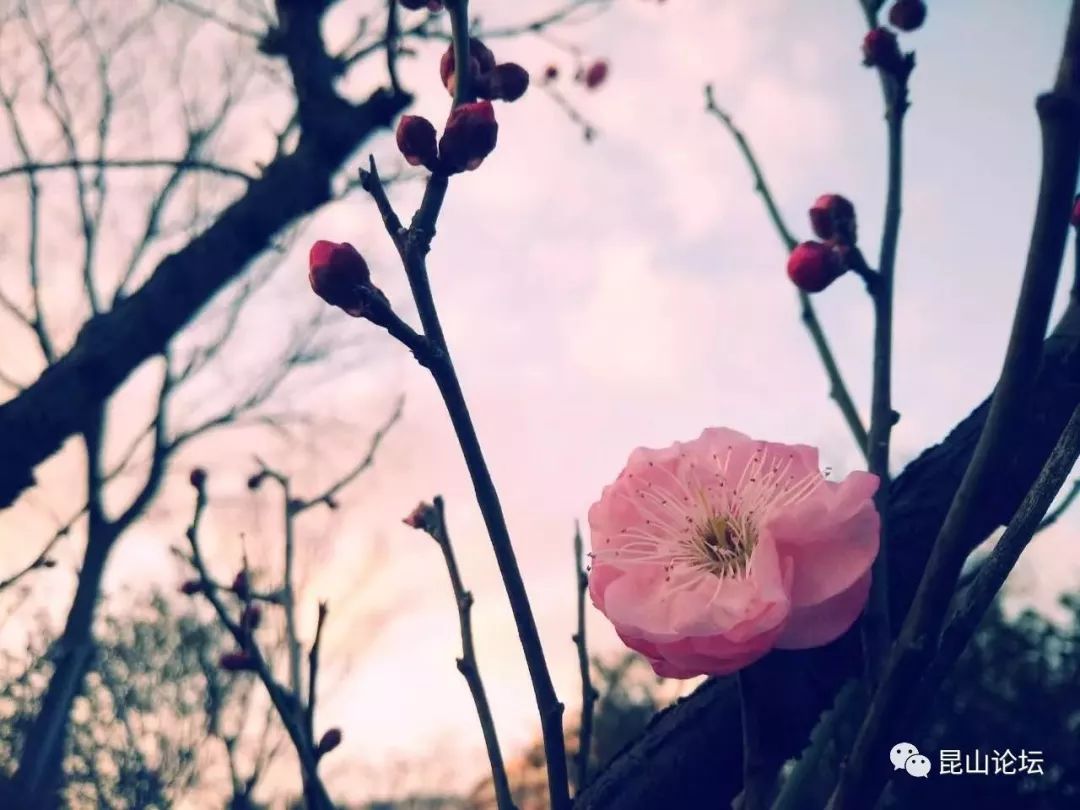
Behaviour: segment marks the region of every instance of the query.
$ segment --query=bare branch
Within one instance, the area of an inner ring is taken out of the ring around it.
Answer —
[[[966,557],[969,538],[977,524],[974,519],[984,507],[993,471],[1002,464],[1027,410],[1039,368],[1053,298],[1061,268],[1080,159],[1080,74],[1074,69],[1080,58],[1080,0],[1073,0],[1061,63],[1053,91],[1038,98],[1036,105],[1043,137],[1043,166],[1034,225],[1020,296],[1002,372],[978,443],[933,548],[917,592],[881,684],[871,704],[849,762],[830,801],[830,810],[841,810],[873,804],[880,792],[883,775],[870,766],[883,752],[896,720],[902,715],[910,697],[908,685],[926,669],[936,649],[951,596]]]
[[[1038,526],[1037,533],[1046,530],[1057,522],[1068,510],[1080,494],[1080,479],[1076,479],[1073,483],[1070,489],[1066,495],[1055,508],[1049,511]]]
[[[404,397],[399,397],[389,417],[373,435],[370,441],[368,451],[356,465],[319,494],[308,499],[298,499],[293,501],[292,515],[298,515],[317,504],[333,505],[335,497],[339,492],[372,466],[375,460],[378,449],[389,432],[400,419],[403,413]]]
[[[56,531],[50,539],[45,544],[40,552],[31,562],[15,573],[0,581],[0,593],[15,585],[24,577],[33,571],[53,567],[56,561],[52,556],[53,550],[60,541],[68,536],[75,519]]]
[[[199,486],[197,492],[194,515],[187,534],[191,549],[191,561],[204,586],[201,591],[213,607],[220,621],[241,648],[250,658],[253,669],[263,684],[295,747],[300,763],[306,796],[313,810],[333,810],[334,806],[317,772],[317,759],[314,742],[308,734],[301,707],[295,696],[277,682],[262,654],[247,630],[232,618],[209,574],[201,553],[199,542],[199,528],[207,503],[204,487]]]
[[[516,810],[511,794],[493,717],[476,660],[471,621],[472,594],[464,587],[446,526],[444,502],[440,495],[433,498],[433,505],[422,503],[405,521],[408,525],[422,530],[435,540],[442,552],[450,579],[457,609],[462,640],[462,656],[457,659],[457,667],[465,679],[472,695],[482,730],[491,768],[496,801],[499,810]]]
[[[436,173],[429,178],[420,206],[413,217],[403,244],[399,238],[396,217],[388,216],[379,197],[381,188],[372,158],[372,171],[362,174],[363,185],[375,198],[391,237],[398,249],[423,328],[423,339],[432,350],[427,366],[440,392],[465,460],[514,617],[531,681],[541,725],[547,768],[548,791],[552,810],[568,810],[571,804],[562,723],[564,707],[557,697],[501,505],[462,390],[451,359],[431,290],[426,261],[449,183],[448,175]],[[453,49],[456,65],[469,65],[469,28],[467,0],[451,0],[447,4],[453,35]],[[467,71],[459,71],[454,95],[454,106],[472,100]],[[405,343],[417,354],[413,344]]]
[[[837,404],[860,450],[866,456],[868,452],[868,435],[845,383],[809,297],[806,293],[800,290],[799,297],[802,319],[820,356],[830,383],[830,396]],[[799,243],[787,227],[770,190],[756,157],[743,133],[735,126],[732,117],[716,105],[712,85],[705,85],[706,110],[714,115],[724,126],[734,139],[754,178],[755,188],[763,200],[770,218],[781,240],[789,252]]]
[[[113,523],[118,532],[123,532],[142,514],[156,495],[164,476],[169,456],[176,448],[176,443],[170,443],[168,438],[167,419],[168,402],[175,382],[172,372],[169,353],[165,353],[163,357],[164,365],[162,381],[159,389],[153,424],[153,443],[150,468],[145,482],[143,486],[124,511]]]
[[[1024,550],[1048,517],[1047,511],[1080,455],[1080,407],[1077,407],[1062,433],[1049,459],[1000,539],[983,560],[973,581],[957,601],[942,632],[941,642],[934,659],[923,677],[923,686],[936,688],[949,673],[973,636],[974,632]],[[1078,490],[1075,484],[1072,493]]]
[[[171,168],[181,171],[200,171],[222,176],[252,182],[257,178],[241,170],[204,160],[184,158],[175,159],[161,158],[135,158],[129,159],[100,157],[102,158],[74,158],[58,161],[35,162],[30,161],[0,169],[0,181],[7,178],[51,171],[91,169],[107,170],[114,169],[142,169]]]
[[[576,792],[581,793],[588,785],[588,772],[591,755],[594,708],[598,693],[591,681],[589,660],[586,639],[586,593],[588,589],[588,579],[584,566],[583,548],[580,524],[575,524],[574,544],[575,566],[575,584],[577,608],[577,630],[572,639],[577,649],[579,670],[582,684],[582,704],[578,740]]]
[[[29,283],[32,305],[32,314],[28,320],[24,317],[19,318],[33,329],[45,360],[50,365],[55,359],[55,353],[51,337],[44,318],[44,311],[41,298],[40,255],[40,191],[35,172],[26,173],[28,216],[28,257]],[[14,106],[14,97],[0,88],[0,104],[4,108],[19,156],[26,163],[34,162],[28,144]],[[5,305],[9,312],[19,317],[19,311],[14,306]]]
[[[249,38],[257,42],[262,40],[266,32],[250,28],[242,24],[226,18],[202,5],[189,0],[165,0],[170,4],[200,18],[218,25],[227,30],[238,35]]]
[[[309,737],[314,740],[314,717],[317,693],[317,681],[323,628],[328,614],[328,604],[324,601],[319,601],[316,630],[313,642],[309,652],[308,663],[308,696],[306,708],[306,717]]]

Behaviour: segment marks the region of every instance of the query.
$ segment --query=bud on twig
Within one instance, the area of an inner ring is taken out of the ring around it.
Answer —
[[[559,75],[559,70],[557,66],[553,64],[547,66],[544,72],[544,82],[550,82],[556,80]]]
[[[340,729],[335,727],[328,730],[320,739],[316,751],[316,756],[320,757],[333,750],[341,744],[343,735]]]
[[[422,165],[432,171],[436,171],[438,165],[436,135],[436,131],[432,123],[422,116],[407,115],[402,117],[397,128],[396,137],[398,147],[408,163],[413,166]]]
[[[248,576],[246,570],[241,570],[234,578],[231,588],[240,599],[247,600],[250,595],[250,585]]]
[[[809,211],[812,229],[819,238],[827,240],[834,240],[839,244],[849,246],[857,243],[857,228],[855,208],[849,200],[838,194],[825,194],[818,197]]]
[[[245,630],[252,631],[258,628],[261,622],[262,612],[260,606],[254,603],[246,605],[241,616],[241,625]]]
[[[477,168],[494,149],[497,141],[498,127],[492,104],[486,100],[460,105],[452,111],[439,144],[439,151],[444,171],[454,173]]]
[[[257,670],[255,659],[248,653],[242,650],[236,650],[222,654],[219,660],[219,664],[220,668],[228,672],[248,672]]]
[[[496,60],[492,51],[480,40],[474,37],[470,37],[469,42],[470,68],[470,79],[474,81],[493,70],[496,65]],[[452,96],[456,91],[456,69],[454,49],[452,42],[440,60],[440,76],[443,83]]]
[[[320,239],[312,245],[309,255],[309,281],[314,292],[329,304],[339,307],[354,317],[364,317],[368,312],[368,298],[373,295],[385,301],[385,296],[371,283],[370,272],[364,259],[350,243],[336,243]]]
[[[200,490],[205,486],[207,475],[206,470],[200,467],[197,467],[192,469],[189,476],[189,480],[192,487]]]
[[[521,66],[515,63],[504,63],[498,65],[478,82],[478,95],[485,98],[510,102],[516,101],[523,96],[529,85],[530,77],[528,72]]]
[[[408,516],[403,519],[403,523],[415,529],[425,531],[429,531],[433,524],[433,519],[435,515],[435,510],[433,506],[426,502],[420,502]]]
[[[797,287],[808,293],[815,293],[824,290],[844,272],[845,268],[839,256],[831,246],[819,242],[807,241],[797,246],[790,255],[787,266],[788,276]]]
[[[866,34],[862,46],[864,66],[873,67],[878,67],[887,72],[898,73],[902,70],[904,62],[897,40],[896,35],[887,29],[879,27],[873,29]]]
[[[918,29],[924,23],[928,8],[923,0],[897,0],[889,11],[888,17],[890,24],[902,31],[908,32]]]
[[[609,63],[605,60],[600,59],[593,62],[584,72],[581,76],[581,80],[587,89],[593,90],[603,84],[607,77],[609,72]]]
[[[180,592],[189,596],[202,592],[204,588],[202,581],[197,579],[184,581],[180,587]]]

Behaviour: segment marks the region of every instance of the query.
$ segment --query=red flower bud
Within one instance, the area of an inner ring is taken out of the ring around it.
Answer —
[[[520,65],[513,63],[504,63],[498,65],[489,73],[484,76],[482,97],[510,102],[515,101],[522,97],[528,88],[530,79],[529,73]]]
[[[247,483],[248,489],[253,491],[259,488],[264,478],[264,474],[260,472],[248,478]]]
[[[790,255],[787,266],[788,276],[796,286],[808,293],[814,293],[822,291],[843,274],[845,268],[840,258],[831,246],[819,242],[807,241],[797,246]]]
[[[809,215],[814,233],[821,239],[835,239],[839,244],[850,245],[856,243],[857,228],[855,208],[849,200],[838,194],[826,194],[818,197],[809,211]]]
[[[203,583],[199,580],[193,579],[184,582],[180,587],[180,592],[186,595],[193,595],[199,593],[203,590]]]
[[[547,82],[553,81],[558,78],[559,70],[555,64],[547,66],[544,72],[544,80]]]
[[[433,125],[427,119],[420,116],[407,115],[402,117],[397,128],[396,137],[398,147],[408,163],[413,166],[422,165],[430,170],[435,171],[437,167],[437,154],[436,131]]]
[[[494,69],[496,65],[495,55],[481,40],[470,36],[469,44],[470,66],[470,78],[474,80]],[[455,72],[456,68],[453,42],[440,59],[440,76],[444,85],[452,96],[456,92]]]
[[[927,12],[927,7],[923,0],[897,0],[889,11],[888,18],[890,23],[899,30],[908,32],[918,29],[924,23]]]
[[[202,489],[205,485],[207,477],[206,471],[200,467],[196,467],[190,471],[189,479],[191,486],[197,489]]]
[[[317,746],[316,755],[321,756],[333,750],[341,744],[343,734],[339,728],[330,728],[321,738]]]
[[[247,599],[250,595],[250,585],[248,576],[246,571],[242,570],[235,575],[231,588],[235,594],[242,599]]]
[[[583,72],[581,80],[589,90],[595,89],[601,85],[607,78],[609,71],[609,63],[605,60],[596,60]]]
[[[219,665],[221,669],[230,672],[256,671],[255,659],[249,654],[242,650],[235,650],[221,655],[219,659]]]
[[[444,171],[454,173],[477,168],[496,146],[498,127],[492,104],[487,100],[460,105],[451,112],[439,145],[439,151]]]
[[[435,508],[432,505],[425,502],[420,502],[414,509],[402,522],[407,525],[415,529],[426,530],[430,524],[431,518]]]
[[[260,606],[256,604],[248,604],[245,608],[241,616],[241,623],[242,627],[248,630],[252,630],[257,629],[261,622],[262,612]]]
[[[1080,229],[1080,195],[1078,195],[1075,200],[1070,219],[1072,225]]]
[[[349,243],[336,243],[320,239],[311,246],[309,257],[309,281],[314,292],[329,304],[339,307],[356,318],[363,315],[364,307],[361,292],[363,288],[370,286],[370,272],[366,263],[357,250]]]
[[[896,71],[902,63],[903,59],[895,34],[885,28],[877,27],[868,32],[864,38],[862,46],[864,59],[863,64],[869,67],[878,67],[887,71]]]

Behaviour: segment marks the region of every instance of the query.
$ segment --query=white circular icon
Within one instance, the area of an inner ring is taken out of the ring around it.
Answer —
[[[890,758],[895,770],[905,769],[905,764],[908,758],[919,754],[917,747],[910,743],[901,742],[893,746],[890,752]]]
[[[931,769],[931,764],[929,758],[920,754],[915,754],[908,757],[904,764],[904,768],[909,775],[916,777],[926,778]]]

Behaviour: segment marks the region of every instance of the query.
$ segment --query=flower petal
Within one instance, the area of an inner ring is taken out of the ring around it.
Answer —
[[[871,498],[877,486],[877,477],[866,473],[853,473],[841,483],[826,482],[812,495],[799,503],[779,510],[766,521],[763,530],[777,544],[780,556],[793,562],[793,580],[791,586],[791,600],[794,608],[807,607],[829,599],[848,589],[868,571],[878,553],[880,541],[880,518]]]
[[[868,571],[848,589],[823,602],[807,607],[794,609],[776,642],[776,647],[784,649],[803,649],[825,645],[837,639],[851,627],[862,611],[868,598],[872,574]]]

